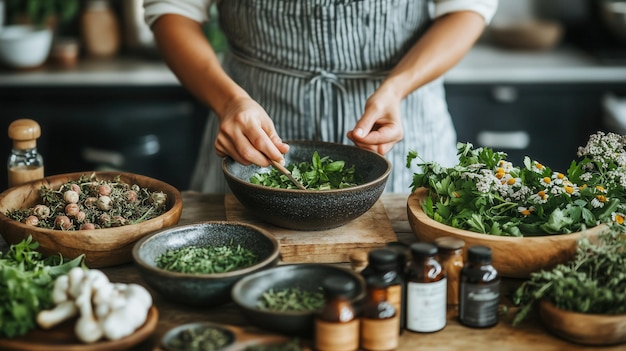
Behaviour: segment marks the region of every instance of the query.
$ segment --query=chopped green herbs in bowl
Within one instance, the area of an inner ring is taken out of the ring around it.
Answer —
[[[285,156],[285,166],[291,170],[293,176],[304,184],[307,189],[303,190],[296,187],[283,175],[273,168],[239,164],[230,157],[223,158],[222,167],[223,173],[231,191],[243,206],[261,220],[280,227],[304,231],[322,230],[339,227],[359,217],[366,212],[377,202],[385,188],[392,164],[382,155],[350,145],[317,141],[287,141],[291,148]]]
[[[279,244],[272,234],[261,228],[241,222],[209,221],[171,227],[154,233],[138,242],[133,249],[133,259],[143,279],[152,287],[169,300],[187,305],[200,306],[216,306],[230,301],[230,289],[239,279],[260,270],[277,265],[280,256]]]
[[[321,282],[328,276],[342,276],[354,282],[356,288],[352,291],[350,298],[353,303],[358,303],[365,297],[365,283],[361,275],[351,270],[331,264],[313,263],[302,263],[300,264],[285,264],[255,272],[239,280],[233,287],[231,292],[233,301],[240,309],[249,321],[260,328],[278,333],[299,336],[310,336],[313,330],[313,322],[314,314],[321,308],[326,300],[321,292]]]

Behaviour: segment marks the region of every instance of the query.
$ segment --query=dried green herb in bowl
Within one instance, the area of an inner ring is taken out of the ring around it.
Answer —
[[[165,349],[169,351],[215,351],[223,349],[228,346],[233,344],[236,338],[234,333],[229,329],[213,323],[205,322],[198,322],[181,325],[171,330],[163,337],[162,344]]]
[[[300,341],[297,337],[286,342],[278,343],[257,344],[246,347],[244,351],[300,351],[304,349],[300,346]]]
[[[323,291],[321,287],[316,291],[305,290],[298,287],[292,287],[288,288],[275,290],[270,289],[262,294],[259,300],[258,305],[259,309],[270,311],[314,311],[322,307],[325,301]]]
[[[168,250],[156,258],[157,267],[170,271],[183,273],[202,274],[211,274],[228,272],[248,267],[253,265],[258,261],[258,257],[253,252],[231,242],[231,245],[221,246],[205,246],[203,247],[194,245]]]
[[[69,180],[55,189],[43,186],[39,190],[40,202],[30,208],[22,209],[11,209],[7,211],[6,216],[13,220],[40,228],[64,230],[98,229],[116,227],[140,223],[159,216],[166,212],[167,195],[159,191],[152,191],[135,184],[129,184],[121,180],[119,175],[113,179],[109,180],[98,179],[97,174],[93,173],[89,175],[85,174],[74,180]]]

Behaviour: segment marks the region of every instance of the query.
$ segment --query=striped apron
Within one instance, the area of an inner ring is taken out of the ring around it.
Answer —
[[[427,0],[226,0],[217,2],[221,29],[229,42],[229,49],[224,58],[223,67],[233,80],[243,87],[266,111],[273,120],[278,133],[283,140],[298,139],[319,140],[352,144],[346,136],[362,115],[366,100],[378,87],[386,75],[410,48],[431,23]],[[385,192],[408,192],[416,168],[406,169],[406,157],[410,150],[416,150],[425,161],[434,160],[448,167],[456,164],[456,135],[447,107],[442,79],[438,79],[410,94],[401,104],[404,138],[386,156],[393,165]],[[214,141],[219,128],[217,118],[210,114],[191,185],[192,190],[207,192],[227,192],[228,188],[221,169],[221,159],[215,154]]]

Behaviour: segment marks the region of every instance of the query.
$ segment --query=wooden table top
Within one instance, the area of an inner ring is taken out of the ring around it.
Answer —
[[[458,324],[456,309],[449,307],[447,325],[443,330],[433,333],[417,333],[406,331],[401,336],[398,350],[461,350],[465,351],[478,350],[531,350],[535,351],[562,350],[592,350],[597,348],[581,346],[561,339],[549,333],[542,327],[536,314],[531,316],[516,328],[511,325],[515,310],[509,298],[510,294],[523,281],[516,279],[503,279],[501,286],[501,303],[509,308],[508,313],[500,315],[500,323],[493,327],[484,329],[469,328]],[[161,337],[171,328],[185,323],[206,321],[222,323],[240,327],[255,333],[263,333],[263,331],[249,326],[245,318],[233,303],[211,308],[190,307],[167,301],[145,284],[133,263],[102,269],[113,282],[138,283],[146,286],[152,294],[159,313],[158,327],[151,337],[132,350],[158,350]],[[224,194],[207,194],[185,191],[183,195],[183,211],[180,224],[209,220],[226,220]],[[383,194],[381,199],[399,241],[408,244],[416,241],[407,219],[406,205],[408,194]],[[602,347],[604,351],[626,350],[625,344],[611,347]],[[0,250],[6,249],[6,243],[0,238]]]

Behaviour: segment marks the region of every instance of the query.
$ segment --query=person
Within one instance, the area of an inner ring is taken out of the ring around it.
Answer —
[[[207,192],[227,192],[228,188],[220,164],[222,157],[229,155],[239,163],[266,166],[273,160],[283,163],[289,147],[285,140],[309,139],[351,144],[385,155],[394,166],[384,189],[389,192],[409,192],[414,170],[406,168],[406,155],[416,150],[424,160],[451,166],[457,163],[455,129],[446,105],[442,76],[466,54],[478,39],[497,10],[496,0],[215,0],[220,27],[229,45],[224,57],[219,59],[202,30],[202,24],[209,20],[210,0],[144,0],[145,20],[152,30],[162,58],[185,87],[211,110],[191,185],[192,190]]]

